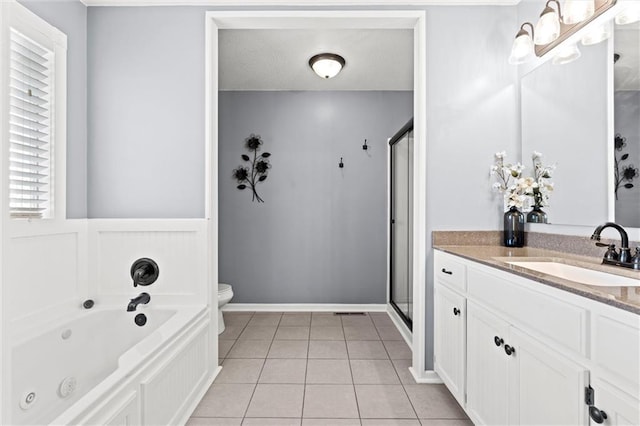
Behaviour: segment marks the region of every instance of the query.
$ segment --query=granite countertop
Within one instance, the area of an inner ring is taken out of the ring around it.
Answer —
[[[632,312],[640,315],[640,287],[620,286],[605,287],[588,285],[560,278],[540,272],[507,263],[504,258],[510,258],[515,261],[525,257],[529,260],[551,260],[567,264],[614,274],[640,280],[640,271],[601,264],[601,259],[545,249],[529,247],[515,248],[493,245],[455,245],[433,244],[435,249],[490,266],[508,272],[563,290]]]

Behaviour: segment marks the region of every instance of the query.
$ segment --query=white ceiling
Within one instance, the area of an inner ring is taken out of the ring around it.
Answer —
[[[191,6],[195,5],[206,6],[230,6],[234,7],[253,6],[374,6],[419,6],[438,5],[451,6],[455,5],[468,6],[499,5],[513,5],[519,3],[520,0],[80,0],[87,6]]]
[[[640,22],[632,25],[616,26],[614,37],[614,52],[620,54],[620,59],[614,64],[615,90],[631,90],[640,91]]]
[[[268,30],[258,29],[244,30],[226,29],[219,31],[219,80],[220,90],[272,90],[276,91],[299,90],[413,90],[413,30],[359,29],[355,30],[303,29]],[[317,53],[338,53],[346,59],[346,65],[338,76],[328,80],[319,78],[308,65],[308,60]]]

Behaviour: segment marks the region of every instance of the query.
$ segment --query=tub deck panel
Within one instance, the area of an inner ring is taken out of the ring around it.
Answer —
[[[207,371],[208,350],[207,337],[208,333],[206,327],[201,327],[192,340],[182,345],[180,352],[176,354],[170,362],[146,380],[142,381],[140,386],[142,398],[143,425],[177,424],[180,416],[193,393],[198,388],[198,384],[206,381]]]
[[[86,312],[71,322],[53,325],[50,330],[25,340],[13,349],[12,403],[11,418],[14,425],[37,424],[173,424],[172,419],[183,414],[186,398],[198,390],[200,383],[205,383],[209,372],[208,353],[209,310],[204,306],[192,306],[175,309],[154,309],[145,311],[149,318],[148,327],[139,327],[134,324],[132,313],[119,309],[106,309]],[[36,402],[27,410],[20,407],[20,397],[31,391],[37,394]],[[64,378],[72,378],[69,395],[65,396],[61,383]]]

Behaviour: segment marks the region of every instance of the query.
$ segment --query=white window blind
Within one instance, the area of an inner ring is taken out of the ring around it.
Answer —
[[[10,91],[9,155],[10,215],[15,218],[41,218],[50,216],[53,183],[52,178],[52,157],[53,141],[51,135],[51,86],[53,67],[53,53],[12,28],[10,34]]]

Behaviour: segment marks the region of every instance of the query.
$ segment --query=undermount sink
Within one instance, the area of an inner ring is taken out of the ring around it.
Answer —
[[[611,287],[616,286],[632,286],[636,287],[640,286],[640,280],[599,271],[570,265],[553,261],[507,261],[506,263],[520,267],[540,272],[560,278],[584,284],[595,286]]]

